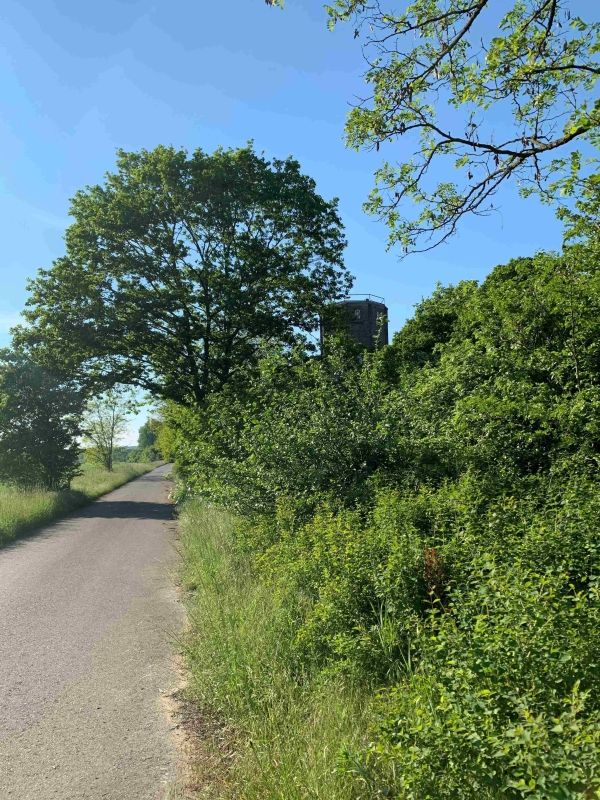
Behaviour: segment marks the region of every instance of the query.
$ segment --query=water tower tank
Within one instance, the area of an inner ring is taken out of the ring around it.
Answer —
[[[357,296],[352,294],[349,299],[332,305],[328,308],[321,321],[321,342],[327,333],[345,331],[359,344],[370,350],[383,346],[388,344],[388,310],[382,298],[371,295]]]

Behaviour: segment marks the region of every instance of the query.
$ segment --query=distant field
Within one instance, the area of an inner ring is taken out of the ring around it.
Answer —
[[[70,491],[56,492],[40,490],[23,490],[0,484],[0,547],[12,541],[20,534],[65,515],[72,510],[87,503],[156,467],[162,462],[153,464],[145,463],[116,463],[113,473],[96,466],[84,465],[82,474],[73,480]]]

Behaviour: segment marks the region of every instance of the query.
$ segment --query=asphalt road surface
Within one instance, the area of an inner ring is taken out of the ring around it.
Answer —
[[[0,800],[156,800],[164,796],[166,786],[174,777],[176,755],[161,697],[174,686],[173,663],[174,642],[184,620],[172,579],[175,560],[173,511],[167,500],[166,466],[132,482],[30,538],[0,551]]]

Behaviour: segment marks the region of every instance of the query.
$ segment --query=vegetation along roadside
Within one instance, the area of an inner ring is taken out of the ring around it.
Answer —
[[[191,624],[185,648],[190,669],[188,697],[230,724],[224,731],[234,758],[220,759],[218,775],[207,775],[196,764],[207,797],[284,797],[294,800],[305,798],[350,798],[348,784],[336,768],[341,749],[359,746],[364,731],[371,698],[363,688],[342,685],[335,676],[299,674],[293,644],[293,621],[283,600],[239,552],[236,543],[236,519],[226,512],[196,500],[187,503],[180,518],[184,567],[183,582]]]
[[[291,798],[395,798],[399,800],[507,800],[600,797],[600,652],[599,515],[600,281],[597,226],[584,215],[573,219],[562,253],[543,252],[498,266],[481,285],[468,281],[435,290],[387,346],[374,353],[358,352],[348,342],[330,340],[320,358],[298,351],[267,351],[240,391],[223,390],[198,408],[166,408],[182,501],[184,573],[192,626],[186,648],[195,702],[216,712],[237,732],[229,785],[214,796],[249,800]]]

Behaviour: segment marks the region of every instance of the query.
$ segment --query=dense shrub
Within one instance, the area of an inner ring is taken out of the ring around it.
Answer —
[[[374,681],[387,680],[401,668],[413,627],[428,598],[423,580],[423,538],[400,499],[383,492],[371,517],[365,522],[357,511],[334,511],[323,506],[309,522],[295,529],[286,528],[285,519],[278,518],[279,540],[265,551],[260,560],[261,570],[298,609],[295,648],[302,662],[320,666],[331,665],[352,677]]]
[[[241,395],[226,389],[197,410],[170,408],[168,424],[185,491],[202,495],[239,513],[237,547],[285,613],[288,662],[303,681],[328,679],[378,692],[377,710],[366,745],[352,748],[340,765],[357,798],[393,797],[404,800],[600,798],[599,616],[600,290],[596,240],[582,238],[559,255],[543,253],[496,268],[480,287],[471,282],[436,290],[386,349],[367,355],[330,342],[321,359],[296,352],[269,353]]]
[[[250,380],[246,395],[241,397],[228,391],[211,399],[202,410],[171,409],[178,432],[176,454],[183,482],[190,488],[201,492],[246,514],[274,513],[278,498],[290,497],[299,505],[314,509],[321,499],[332,497],[345,504],[366,500],[368,479],[376,473],[385,474],[402,455],[401,408],[395,416],[385,406],[385,384],[381,378],[381,364],[377,358],[360,359],[340,346],[325,359],[312,358],[300,353],[272,354],[263,360],[259,374]]]
[[[536,573],[525,570],[498,567],[492,559],[477,564],[467,585],[453,592],[451,607],[444,613],[432,613],[419,636],[420,661],[413,672],[404,680],[381,694],[374,741],[365,754],[347,758],[347,767],[356,777],[359,785],[368,787],[368,796],[442,800],[460,800],[468,798],[595,798],[599,788],[600,708],[599,704],[600,646],[595,632],[600,621],[600,588],[597,580],[587,581],[579,590],[571,584],[569,576],[559,572]]]

